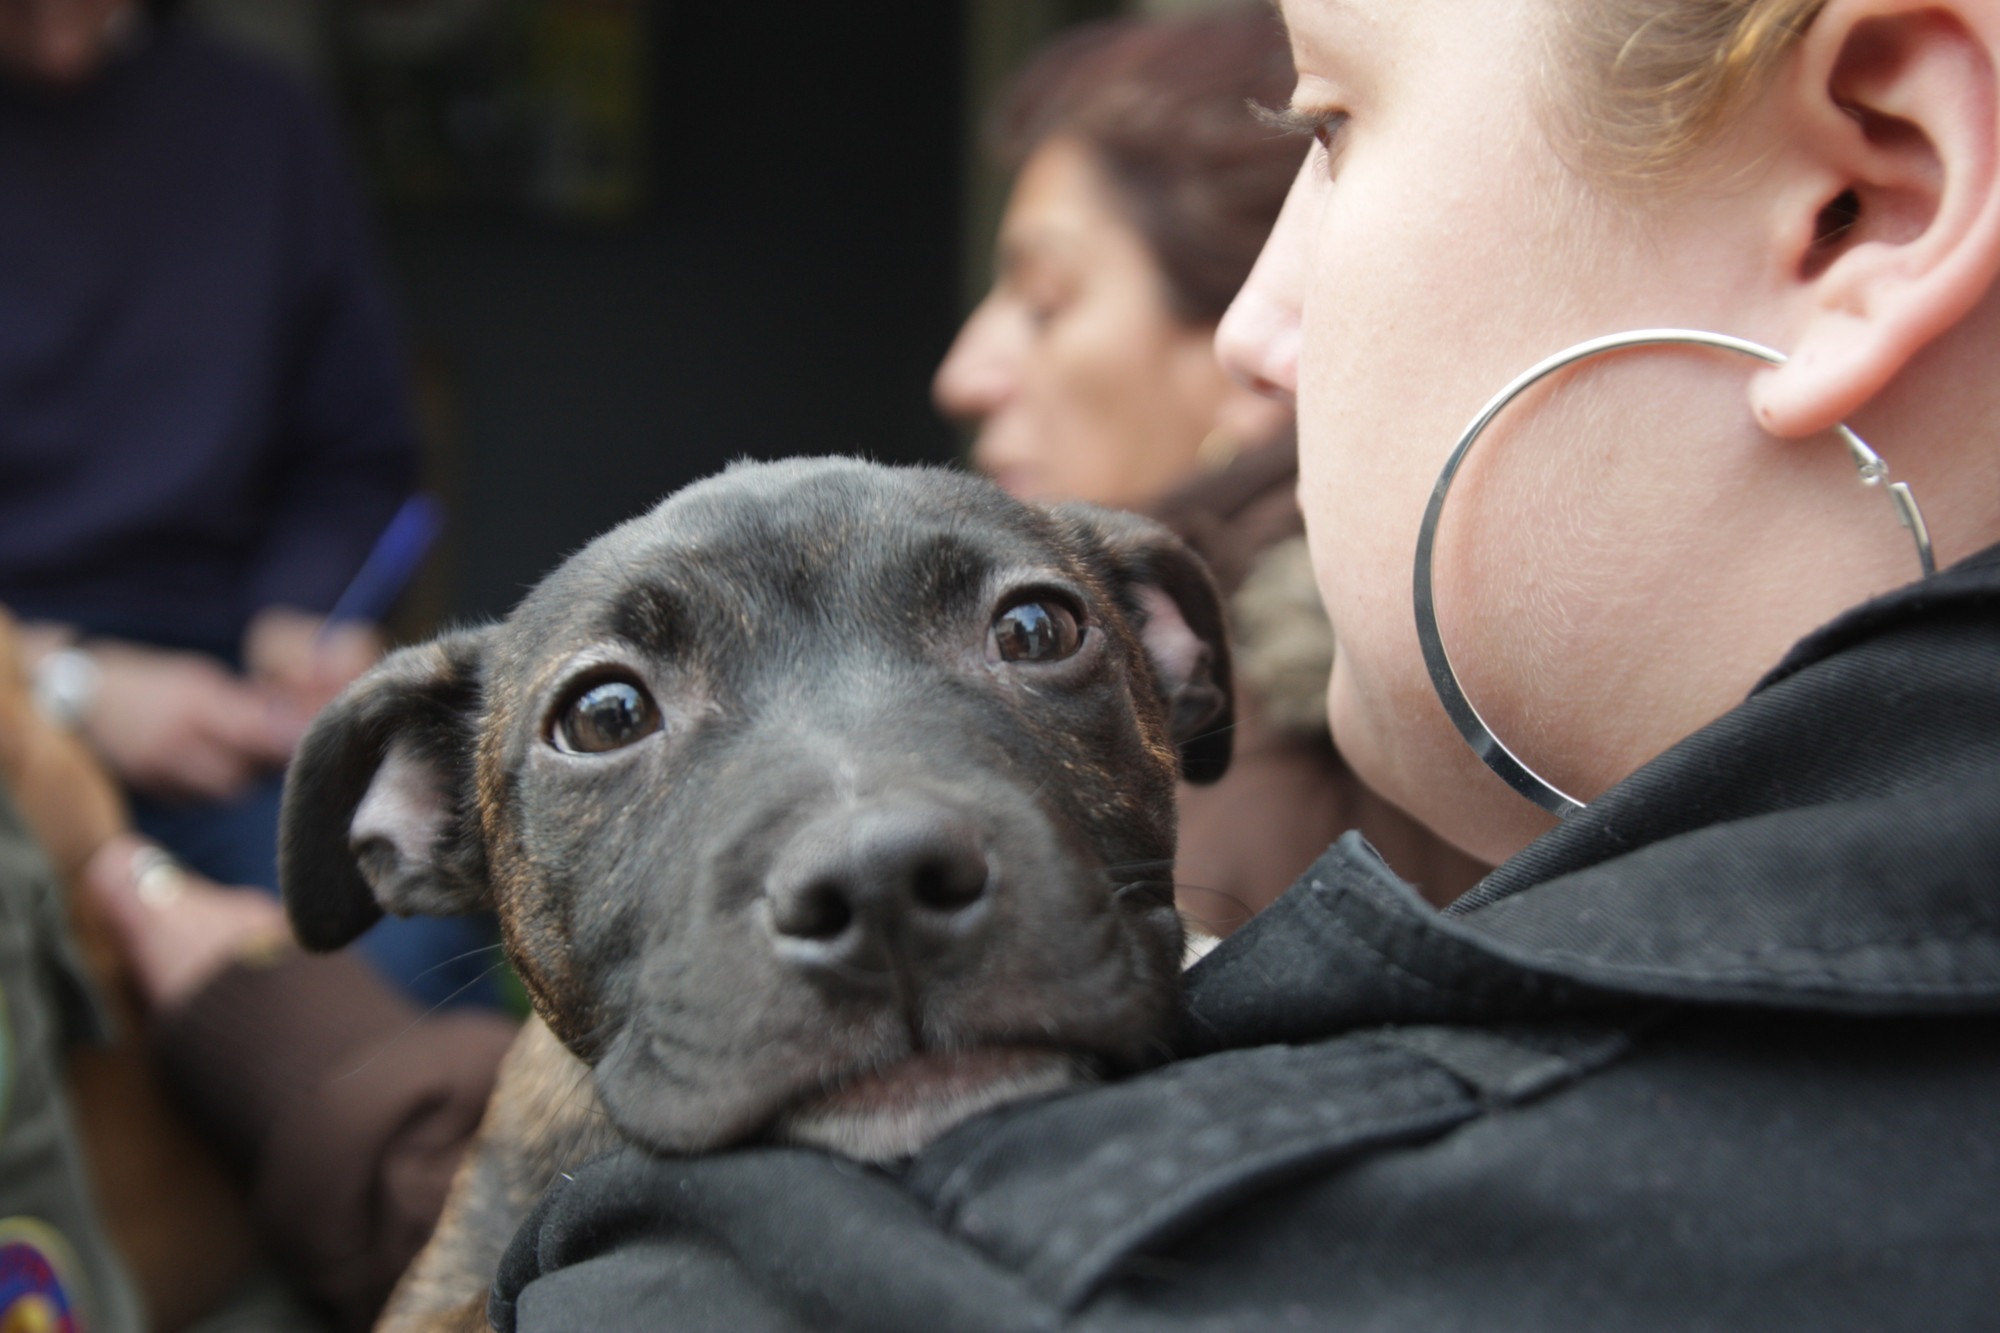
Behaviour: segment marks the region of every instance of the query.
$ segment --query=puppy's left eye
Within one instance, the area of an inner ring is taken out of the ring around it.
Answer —
[[[559,748],[572,753],[601,753],[623,748],[660,729],[661,721],[659,709],[644,688],[632,680],[615,679],[596,683],[575,694],[559,713],[552,733]]]
[[[1076,616],[1068,607],[1052,598],[1019,602],[1001,611],[992,623],[993,643],[1000,660],[1011,662],[1043,662],[1064,659],[1076,652],[1081,643],[1082,631]]]

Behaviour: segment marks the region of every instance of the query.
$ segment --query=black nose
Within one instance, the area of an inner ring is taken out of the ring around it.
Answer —
[[[930,804],[904,804],[843,813],[818,821],[800,833],[778,858],[767,884],[772,926],[780,951],[797,964],[858,980],[887,982],[899,970],[924,971],[979,928],[985,918],[990,868],[976,830],[962,816]]]

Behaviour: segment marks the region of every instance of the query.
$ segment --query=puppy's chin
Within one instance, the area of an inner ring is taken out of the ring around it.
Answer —
[[[1050,1094],[1094,1078],[1085,1062],[1071,1055],[1039,1048],[999,1047],[950,1052],[925,1052],[860,1076],[827,1093],[814,1096],[791,1107],[776,1120],[772,1132],[777,1141],[823,1149],[863,1161],[882,1162],[910,1156],[963,1120],[1012,1101]]]

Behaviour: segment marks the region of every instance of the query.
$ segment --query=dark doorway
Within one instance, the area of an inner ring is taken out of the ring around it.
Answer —
[[[945,461],[956,453],[955,437],[929,410],[926,384],[958,316],[962,23],[958,5],[890,0],[760,3],[661,3],[651,16],[651,160],[645,205],[629,220],[603,224],[539,221],[502,209],[391,210],[384,227],[411,324],[447,420],[444,472],[457,517],[444,610],[459,617],[498,614],[564,553],[685,483],[737,459],[839,451],[894,461]]]

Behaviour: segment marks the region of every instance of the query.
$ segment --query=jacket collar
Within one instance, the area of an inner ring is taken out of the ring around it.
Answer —
[[[2000,547],[1855,609],[1802,641],[1738,708],[1671,749],[1523,851],[1445,913],[1434,913],[1353,834],[1342,840],[1281,900],[1188,974],[1193,1046],[1304,1039],[1368,1023],[1468,1021],[1682,1001],[1800,1010],[1893,1013],[2000,1010],[2000,687]]]

